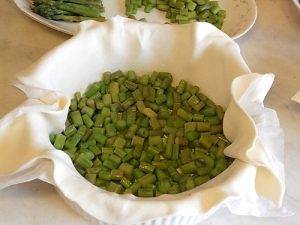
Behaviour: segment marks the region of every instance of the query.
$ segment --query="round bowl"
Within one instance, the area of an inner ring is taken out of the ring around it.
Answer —
[[[37,178],[53,184],[61,195],[72,208],[99,224],[153,224],[157,225],[170,224],[174,225],[195,224],[214,212],[217,208],[230,205],[230,202],[239,201],[250,206],[257,198],[256,185],[256,166],[249,156],[253,151],[257,137],[257,131],[253,120],[240,105],[240,100],[252,81],[257,79],[256,75],[236,77],[251,72],[240,54],[238,45],[225,34],[208,23],[196,23],[184,25],[164,25],[143,23],[120,17],[116,17],[102,24],[89,21],[82,23],[82,31],[76,36],[51,51],[21,74],[17,86],[27,94],[28,100],[4,119],[0,125],[11,127],[10,134],[19,141],[0,140],[0,146],[6,162],[0,160],[0,174],[6,174],[6,183],[0,181],[0,189],[5,186]],[[103,190],[91,184],[76,171],[69,156],[62,151],[54,149],[49,140],[49,134],[61,132],[64,128],[71,96],[77,91],[84,91],[89,84],[100,79],[101,74],[106,71],[114,71],[120,69],[124,71],[133,70],[140,74],[155,71],[167,71],[173,73],[175,85],[181,78],[200,87],[201,92],[211,98],[214,102],[227,108],[224,119],[224,133],[232,143],[226,150],[225,154],[236,159],[228,169],[210,181],[189,191],[174,195],[164,195],[153,198],[141,198],[130,195],[120,195]],[[15,155],[24,156],[16,159]]]

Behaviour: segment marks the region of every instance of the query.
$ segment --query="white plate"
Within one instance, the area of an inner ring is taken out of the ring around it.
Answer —
[[[249,31],[255,22],[257,15],[257,9],[256,5],[255,0],[219,0],[221,7],[227,11],[227,16],[224,23],[222,30],[227,34],[234,39],[240,37]],[[76,34],[79,30],[79,24],[48,20],[32,12],[30,8],[30,0],[14,0],[14,1],[21,11],[31,18],[47,26],[62,32],[72,35]],[[105,7],[105,15],[108,19],[113,16],[118,15],[124,16],[125,8],[123,0],[103,0]],[[169,20],[165,18],[164,13],[157,10],[153,10],[150,14],[145,13],[140,10],[137,15],[137,18],[146,18],[148,22],[161,23],[169,22],[167,21]]]

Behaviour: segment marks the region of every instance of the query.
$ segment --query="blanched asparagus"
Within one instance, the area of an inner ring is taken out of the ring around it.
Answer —
[[[101,13],[99,9],[95,7],[91,6],[88,6],[71,3],[67,3],[61,2],[63,3],[57,3],[56,7],[61,10],[63,10],[76,14],[83,16],[92,17],[100,17],[101,15]]]
[[[155,72],[139,76],[132,70],[125,72],[119,70],[112,73],[105,72],[102,77],[102,81],[97,81],[89,86],[84,94],[76,92],[71,102],[67,125],[64,132],[49,137],[55,148],[63,151],[70,156],[78,172],[94,185],[119,194],[131,194],[141,197],[154,197],[163,194],[175,194],[189,190],[208,181],[222,172],[231,164],[232,160],[224,155],[224,150],[230,143],[223,134],[223,128],[222,123],[225,111],[200,92],[199,87],[190,84],[182,79],[177,87],[172,86],[172,75],[167,72]]]
[[[81,16],[64,15],[55,15],[50,19],[57,20],[61,20],[67,22],[81,22],[85,20],[95,20],[100,22],[104,22],[105,21],[105,17],[94,18]]]
[[[34,0],[32,6],[32,10],[36,13],[48,19],[57,20],[62,20],[68,22],[82,22],[80,21],[91,19],[99,21],[105,21],[105,18],[100,15],[104,10],[101,0]]]
[[[52,19],[53,16],[60,15],[72,15],[72,13],[62,10],[60,10],[53,6],[45,4],[42,4],[35,6],[33,9],[34,12],[48,19]]]

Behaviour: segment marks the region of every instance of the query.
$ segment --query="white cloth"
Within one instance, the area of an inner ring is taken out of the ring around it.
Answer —
[[[19,81],[16,85],[29,97],[24,103],[2,118],[0,122],[0,189],[15,184],[38,178],[54,185],[65,200],[74,208],[99,224],[103,222],[114,224],[136,224],[146,221],[161,221],[156,218],[165,218],[164,221],[180,216],[195,218],[193,222],[199,222],[219,208],[226,206],[233,213],[241,215],[268,216],[287,215],[281,208],[285,189],[283,159],[283,135],[275,111],[264,107],[263,101],[273,82],[275,76],[271,74],[262,75],[252,74],[241,56],[238,45],[224,33],[207,23],[194,23],[186,25],[163,25],[138,22],[120,17],[116,17],[104,23],[97,23],[89,21],[82,23],[82,31],[76,36],[67,41],[47,54],[20,75]],[[170,71],[174,76],[174,84],[183,79],[198,85],[203,93],[207,95],[215,102],[227,108],[224,120],[225,135],[233,142],[224,153],[236,159],[228,169],[218,176],[205,184],[190,191],[175,195],[164,195],[157,198],[138,198],[133,196],[110,193],[92,185],[77,173],[69,157],[61,151],[55,150],[47,136],[53,132],[60,132],[64,129],[70,98],[75,91],[84,91],[88,84],[100,79],[100,75],[105,71],[113,71],[119,69],[126,71],[132,69],[140,74],[155,71]]]

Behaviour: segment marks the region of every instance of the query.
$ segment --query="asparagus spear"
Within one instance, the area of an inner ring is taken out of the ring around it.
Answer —
[[[55,0],[33,0],[33,5],[36,6],[44,4],[53,6],[58,2]]]
[[[85,5],[95,6],[99,6],[103,7],[103,6],[101,1],[85,0],[62,0],[60,1],[73,3]]]
[[[60,10],[51,5],[41,4],[42,5],[35,6],[33,9],[34,12],[48,19],[53,19],[51,18],[55,15],[63,15],[61,14],[68,15],[72,15],[71,13],[66,11]]]
[[[95,7],[91,6],[80,5],[78,4],[73,3],[57,2],[57,4],[56,6],[58,9],[70,12],[83,16],[90,17],[100,17],[101,15],[101,13],[99,9]]]
[[[64,20],[70,22],[78,22],[89,19],[95,19],[102,22],[105,18],[101,17],[101,14],[104,10],[102,5],[101,0],[34,0],[32,10],[38,14],[48,19],[59,20]]]
[[[100,0],[33,0],[33,4],[35,5],[46,4],[52,5],[58,2],[66,2],[79,4],[84,5],[99,6],[103,7],[102,1]]]
[[[96,7],[100,9],[100,12],[104,12],[105,11],[104,8],[103,4],[101,0],[62,0],[60,1],[73,3],[85,5],[92,6]]]
[[[98,21],[103,22],[105,21],[105,17],[94,18],[88,17],[78,16],[68,15],[64,15],[60,14],[62,15],[56,15],[52,16],[52,18],[50,19],[56,20],[60,20],[68,22],[80,22],[85,20],[89,20],[92,19]]]

